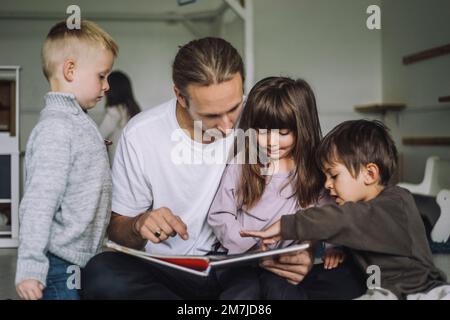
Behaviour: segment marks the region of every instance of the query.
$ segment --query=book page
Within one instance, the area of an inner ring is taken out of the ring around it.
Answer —
[[[209,256],[211,263],[210,263],[212,267],[221,266],[248,261],[260,259],[266,257],[275,256],[287,253],[304,251],[309,248],[309,243],[303,243],[281,248],[264,251],[258,251],[250,253],[248,252],[240,254],[230,255],[219,255]]]
[[[231,255],[223,254],[200,256],[192,255],[178,255],[174,256],[166,255],[157,255],[125,247],[117,244],[109,240],[106,245],[107,247],[138,257],[155,262],[164,262],[164,264],[169,266],[174,265],[180,266],[184,268],[202,272],[208,272],[210,267],[216,267],[235,264],[239,263],[243,263],[247,261],[251,261],[271,256],[276,256],[281,254],[306,250],[310,244],[306,243],[294,245],[288,247],[264,251],[260,251],[248,252],[240,254]]]

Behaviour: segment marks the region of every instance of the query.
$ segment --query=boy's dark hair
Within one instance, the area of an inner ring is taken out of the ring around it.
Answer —
[[[354,178],[357,178],[362,167],[370,163],[374,163],[378,166],[382,185],[387,185],[397,166],[398,156],[396,146],[384,124],[379,121],[357,120],[352,120],[343,122],[337,126],[325,136],[317,150],[316,157],[319,165],[322,169],[325,164],[331,164],[337,162],[344,164]]]

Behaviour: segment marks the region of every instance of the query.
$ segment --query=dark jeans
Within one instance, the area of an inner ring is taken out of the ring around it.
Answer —
[[[87,265],[83,271],[82,286],[84,299],[188,299],[192,300],[199,299],[238,299],[245,300],[261,298],[261,293],[266,294],[266,298],[270,299],[277,298],[276,292],[272,292],[278,286],[283,287],[287,285],[294,287],[284,279],[275,276],[274,281],[267,281],[265,289],[260,287],[259,277],[260,269],[249,267],[228,268],[213,270],[208,277],[201,277],[177,270],[169,268],[118,252],[104,252],[94,257]],[[338,277],[330,277],[328,286],[324,286],[321,278],[316,276],[314,267],[305,279],[309,278],[318,280],[316,291],[329,290],[331,298],[349,299],[360,295],[359,291],[351,288],[360,285],[354,279],[354,274],[342,272]],[[315,294],[313,289],[309,289],[306,298],[319,298],[327,295],[327,291],[319,295]],[[285,295],[286,299],[295,299],[299,297],[298,293],[294,290],[295,296]],[[331,271],[329,275],[336,274],[336,269]],[[349,291],[355,293],[348,295]],[[261,274],[261,280],[265,277]]]
[[[354,263],[349,256],[347,259],[335,269],[324,269],[323,263],[314,265],[310,272],[306,276],[298,285],[289,284],[285,279],[265,270],[260,274],[261,286],[263,299],[272,300],[346,300],[353,299],[362,295],[367,289],[365,285],[365,278],[361,271]]]
[[[47,284],[43,292],[43,300],[79,300],[80,298],[78,290],[75,288],[69,288],[68,283],[69,278],[74,274],[69,271],[72,271],[68,268],[73,265],[73,264],[50,253],[47,253],[47,257],[49,260],[49,268],[47,278],[46,280]]]
[[[258,266],[241,266],[239,267],[227,267],[215,270],[215,274],[221,290],[219,297],[222,300],[257,300],[261,299],[261,291],[259,278],[261,270]]]
[[[258,274],[253,274],[250,268],[242,267],[214,270],[206,277],[198,276],[150,262],[118,252],[104,252],[92,258],[84,269],[82,281],[83,299],[160,299],[169,300],[188,299],[192,300],[201,299],[240,299],[245,300],[258,299],[260,291]]]

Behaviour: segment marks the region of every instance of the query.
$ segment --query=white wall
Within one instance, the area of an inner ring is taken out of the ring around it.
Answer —
[[[184,28],[176,26],[169,26],[159,23],[134,23],[130,24],[110,22],[101,24],[115,39],[120,45],[120,54],[113,68],[122,70],[129,74],[133,82],[136,97],[143,108],[158,104],[171,96],[172,92],[171,87],[170,65],[177,50],[177,45],[182,44],[190,40],[191,36]],[[40,54],[40,48],[43,38],[53,22],[47,21],[29,22],[31,21],[9,22],[0,21],[0,33],[6,32],[6,25],[10,28],[14,25],[14,32],[7,35],[0,34],[2,42],[8,50],[0,50],[0,61],[5,64],[18,64],[22,66],[21,94],[22,98],[21,111],[21,149],[24,150],[27,137],[37,120],[38,114],[43,104],[43,97],[48,88],[46,81],[41,71]],[[99,105],[89,113],[95,118],[100,118],[103,111],[103,103]]]
[[[399,101],[407,104],[407,109],[398,115],[399,133],[401,137],[410,136],[450,136],[450,111],[449,104],[438,103],[438,96],[450,96],[450,55],[443,56],[409,65],[402,65],[403,56],[450,43],[450,0],[434,0],[430,1],[416,0],[382,0],[382,68],[383,100],[388,101]],[[404,157],[404,180],[414,182],[420,182],[423,176],[426,158],[431,155],[436,155],[446,158],[450,158],[450,147],[421,146],[413,147],[399,145]]]
[[[321,0],[256,0],[255,5],[255,81],[269,75],[285,75],[304,78],[310,82],[316,91],[324,132],[342,120],[360,117],[351,110],[354,104],[381,100],[381,37],[379,31],[369,31],[365,26],[367,16],[365,8],[374,1],[348,0],[335,1]],[[161,22],[124,22],[99,21],[98,23],[112,35],[120,45],[120,54],[114,67],[128,73],[132,77],[136,96],[143,108],[153,106],[171,96],[170,66],[178,46],[192,39],[193,35],[180,25]],[[50,27],[55,21],[49,20],[34,21],[14,20],[2,20],[0,24],[0,39],[5,50],[0,50],[0,61],[4,64],[18,64],[22,66],[21,151],[25,148],[26,139],[37,120],[38,113],[42,106],[42,98],[48,88],[40,69],[40,49],[44,38]],[[74,1],[82,8],[82,15],[100,12],[164,12],[171,9],[167,1],[150,1],[154,5],[150,7],[142,0],[125,5],[122,1]],[[27,0],[18,1],[4,0],[1,11],[25,11],[61,12],[61,19],[65,17],[65,9],[71,1],[60,1],[56,4],[48,0],[39,2]],[[228,15],[222,34],[243,53],[243,23],[237,18],[233,21]],[[91,113],[95,120],[102,119],[103,105],[99,104]],[[213,8],[213,2],[204,0],[195,5],[206,5],[205,9]],[[196,9],[194,5],[185,7],[192,11]]]
[[[27,139],[38,118],[43,105],[43,97],[48,90],[48,85],[41,71],[40,52],[43,41],[49,29],[54,23],[67,17],[65,12],[68,4],[78,4],[81,9],[81,14],[112,13],[137,14],[174,11],[187,12],[198,10],[210,10],[221,4],[220,0],[212,1],[199,0],[196,4],[177,8],[176,1],[156,0],[148,1],[144,0],[122,1],[75,1],[65,0],[56,2],[48,0],[43,1],[19,0],[2,0],[0,11],[5,12],[21,12],[25,11],[42,12],[56,12],[61,14],[61,19],[27,20],[12,20],[6,19],[0,20],[0,65],[21,65],[20,150],[25,150]],[[119,45],[120,51],[114,67],[127,73],[132,80],[135,94],[138,101],[143,109],[156,105],[172,97],[171,65],[179,46],[195,38],[185,27],[178,23],[159,22],[97,21],[100,26],[110,33]],[[98,123],[101,119],[104,111],[103,101],[89,112]]]
[[[254,0],[255,58],[255,81],[270,75],[283,75],[303,78],[310,82],[316,92],[323,133],[327,132],[338,123],[345,120],[366,117],[353,111],[353,105],[384,101],[404,101],[410,106],[434,107],[437,103],[437,96],[450,94],[448,72],[450,65],[450,56],[443,57],[406,67],[401,64],[401,56],[437,45],[448,43],[450,2],[446,0],[434,0],[430,2],[419,0],[277,0]],[[133,81],[135,94],[143,109],[156,105],[172,96],[170,66],[178,47],[194,37],[183,25],[163,22],[96,21],[116,39],[120,46],[120,52],[114,68],[128,72]],[[18,64],[22,66],[21,99],[21,150],[25,149],[26,139],[36,121],[43,102],[42,97],[48,89],[40,68],[40,50],[44,37],[55,20],[0,20],[0,64]],[[185,12],[214,9],[221,4],[221,0],[199,0],[193,5],[177,8],[175,0],[91,1],[3,0],[0,11],[12,11],[59,12],[64,20],[67,4],[78,3],[85,14],[105,13],[144,13],[167,12],[176,9]],[[449,111],[404,112],[399,116],[400,134],[405,135],[421,134],[436,135],[448,135]],[[405,155],[405,179],[412,181],[420,180],[425,159],[430,154],[448,155],[448,148],[401,148]],[[244,46],[242,22],[228,12],[221,34],[243,53]],[[366,29],[367,7],[373,3],[382,6],[383,27],[381,31]],[[101,119],[104,105],[100,104],[90,113],[97,122]]]
[[[255,5],[255,28],[256,80],[271,75],[284,75],[303,78],[311,84],[316,93],[323,132],[327,132],[337,124],[348,119],[363,117],[353,112],[353,105],[380,101],[382,96],[381,81],[381,32],[377,30],[368,30],[366,26],[366,8],[372,4],[380,4],[379,0],[341,0],[337,1],[321,0],[256,0]]]

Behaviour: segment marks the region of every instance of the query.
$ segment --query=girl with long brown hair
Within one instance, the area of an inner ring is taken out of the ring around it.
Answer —
[[[229,253],[242,253],[257,245],[257,239],[240,238],[239,231],[250,226],[259,229],[269,225],[281,214],[294,213],[299,209],[315,205],[319,202],[324,180],[315,160],[315,151],[321,139],[321,133],[314,94],[308,83],[301,79],[295,80],[284,77],[269,77],[258,82],[250,92],[238,126],[247,136],[245,147],[245,164],[229,164],[225,171],[220,185],[209,212],[208,221],[224,249]],[[252,152],[258,152],[257,161],[250,161]]]
[[[250,92],[240,119],[239,128],[245,135],[245,157],[235,158],[241,160],[228,165],[209,211],[208,221],[220,243],[219,251],[224,251],[230,254],[242,253],[258,247],[258,240],[254,238],[241,238],[240,230],[247,229],[260,230],[270,225],[284,214],[294,213],[300,209],[323,204],[329,200],[322,191],[324,181],[323,176],[315,160],[315,153],[321,139],[321,133],[314,93],[308,83],[301,79],[296,80],[284,77],[269,77],[258,82]],[[232,281],[243,290],[251,290],[256,281],[251,281],[252,271],[241,269],[235,277],[227,277],[228,287]],[[283,247],[293,243],[285,241],[274,246]],[[255,152],[258,154],[255,161],[251,160]]]

